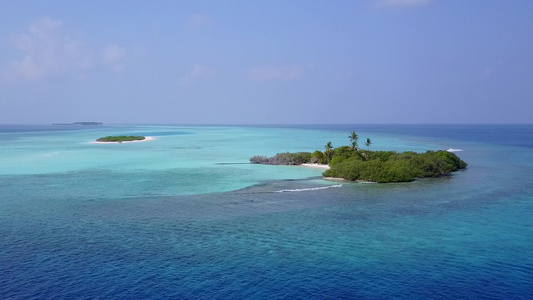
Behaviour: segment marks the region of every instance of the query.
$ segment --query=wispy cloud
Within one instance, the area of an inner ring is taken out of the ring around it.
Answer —
[[[204,79],[211,77],[214,73],[214,71],[207,67],[202,65],[197,64],[195,65],[194,65],[192,69],[188,72],[181,78],[180,83],[183,86],[189,86],[193,84],[195,82],[199,80]]]
[[[296,65],[291,66],[268,66],[253,68],[249,74],[249,79],[256,81],[279,80],[286,81],[297,80],[303,75],[304,69],[303,67]]]
[[[114,44],[110,43],[106,47],[103,52],[103,58],[104,62],[110,63],[115,62],[121,59],[125,54],[125,49]]]
[[[94,67],[100,60],[93,54],[101,51],[95,51],[96,47],[90,48],[78,38],[69,36],[66,32],[68,31],[60,21],[49,18],[43,18],[30,25],[26,33],[14,35],[12,39],[12,45],[23,53],[23,58],[12,60],[8,66],[4,67],[3,74],[5,79],[12,80],[16,79],[33,80],[48,77],[46,76],[71,73],[76,72],[83,72]],[[114,44],[110,43],[102,51],[102,62],[110,66],[113,71],[120,71],[123,67],[122,61],[125,54],[125,49]]]
[[[376,2],[376,6],[379,7],[399,7],[412,6],[428,4],[433,0],[377,0]]]
[[[123,66],[122,61],[125,55],[125,50],[124,48],[112,43],[109,43],[102,52],[102,56],[103,62],[111,66],[112,70],[115,72],[120,72],[123,70]]]
[[[15,35],[12,40],[14,46],[18,49],[24,52],[24,58],[12,61],[6,72],[8,77],[12,78],[35,79],[51,74],[55,74],[74,69],[89,69],[93,64],[92,51],[86,48],[82,42],[71,38],[61,31],[62,22],[47,18],[43,18],[30,26],[27,33]]]

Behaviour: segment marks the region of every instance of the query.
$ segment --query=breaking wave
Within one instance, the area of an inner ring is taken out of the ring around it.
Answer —
[[[341,183],[337,185],[335,185],[320,187],[309,188],[293,189],[287,189],[276,191],[274,191],[280,193],[285,192],[299,192],[310,191],[321,190],[325,189],[342,187]]]

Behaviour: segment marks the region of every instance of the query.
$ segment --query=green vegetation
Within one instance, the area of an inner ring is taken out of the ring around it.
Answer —
[[[269,158],[265,156],[253,156],[249,161],[253,164],[258,164],[279,165],[299,165],[304,163],[308,163],[311,161],[312,155],[310,152],[303,152],[291,153],[288,152],[284,153],[279,153],[274,156]]]
[[[365,146],[366,144],[368,151],[370,147],[370,146],[372,143],[370,138],[367,138],[366,141]]]
[[[76,122],[72,123],[54,123],[51,125],[73,125],[90,126],[101,126],[104,124],[101,122]]]
[[[351,143],[353,151],[358,149],[358,135],[354,132],[356,131],[352,131],[351,135],[349,136],[348,137]]]
[[[388,182],[406,182],[425,177],[437,177],[447,175],[457,170],[466,168],[467,164],[454,154],[446,151],[428,151],[424,153],[409,152],[399,153],[392,151],[377,151],[359,150],[353,152],[350,157],[342,156],[334,156],[330,164],[331,168],[323,173],[323,176],[341,178],[352,181],[370,181],[383,183]]]
[[[325,146],[324,154],[326,157],[327,164],[329,164],[331,157],[333,147],[331,141],[329,141]]]
[[[305,163],[313,163],[328,164],[331,168],[322,174],[326,177],[340,178],[351,181],[368,181],[384,183],[389,182],[406,182],[425,177],[438,177],[448,175],[452,172],[466,168],[467,164],[455,154],[447,151],[428,151],[424,153],[408,152],[399,153],[394,151],[374,151],[358,149],[357,140],[359,136],[353,131],[349,138],[352,146],[344,146],[333,148],[332,143],[328,142],[325,146],[324,153],[318,150],[312,153],[307,152],[289,153],[279,153],[270,158],[263,156],[255,156],[250,159],[250,163],[280,165],[297,165]],[[365,144],[369,148],[372,143],[368,137]]]
[[[97,139],[98,142],[115,142],[120,143],[128,141],[132,141],[143,140],[146,138],[143,136],[108,136],[106,137],[105,137]]]
[[[311,154],[310,163],[313,163],[326,164],[327,162],[326,158],[323,152],[316,150]]]

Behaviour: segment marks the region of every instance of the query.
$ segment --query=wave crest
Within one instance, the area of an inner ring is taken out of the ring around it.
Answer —
[[[274,191],[280,193],[285,192],[299,192],[310,191],[321,190],[325,189],[342,187],[341,183],[337,185],[335,185],[320,187],[309,188],[293,189],[287,189],[276,191]]]

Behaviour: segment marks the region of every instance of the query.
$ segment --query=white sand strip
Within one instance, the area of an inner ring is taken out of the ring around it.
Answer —
[[[90,143],[93,144],[115,144],[128,143],[132,143],[143,142],[152,141],[156,140],[156,138],[151,136],[146,136],[144,140],[125,141],[123,142],[103,142],[95,141]]]
[[[303,163],[305,164],[301,164],[301,166],[312,168],[327,170],[330,169],[330,166],[325,164],[317,164]]]

